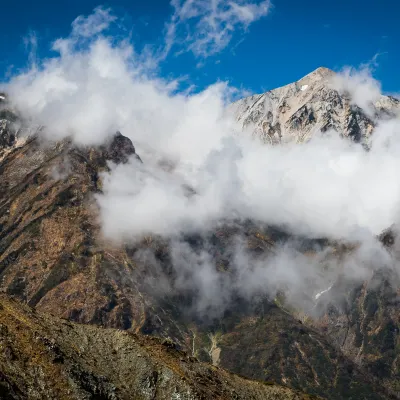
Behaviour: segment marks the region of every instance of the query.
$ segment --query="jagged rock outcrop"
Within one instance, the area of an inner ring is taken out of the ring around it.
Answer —
[[[298,81],[282,87],[237,101],[230,107],[230,111],[241,126],[268,143],[277,143],[291,141],[304,142],[320,131],[325,132],[329,130],[333,130],[344,136],[367,145],[369,137],[373,131],[377,121],[400,111],[400,101],[392,97],[383,96],[372,106],[373,112],[368,112],[353,104],[348,93],[339,93],[332,83],[336,73],[322,66]]]
[[[140,157],[136,154],[134,145],[130,139],[124,136],[118,131],[109,141],[109,142],[102,146],[99,147],[103,157],[107,160],[113,161],[117,164],[123,163],[127,163],[130,156],[134,156],[137,160],[141,161]]]
[[[4,93],[0,93],[0,160],[5,156],[16,143],[17,139],[17,135],[18,129],[16,125],[17,117],[13,112],[6,107],[6,97]]]

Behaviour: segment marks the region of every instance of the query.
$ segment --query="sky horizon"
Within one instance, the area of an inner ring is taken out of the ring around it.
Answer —
[[[333,7],[314,0],[305,0],[300,4],[293,0],[256,1],[236,0],[238,5],[251,5],[251,15],[228,14],[223,1],[217,0],[221,5],[220,21],[222,31],[229,25],[227,42],[216,36],[222,32],[206,32],[207,38],[197,34],[205,26],[195,25],[214,15],[206,12],[198,18],[191,18],[183,6],[201,4],[198,0],[186,1],[149,0],[145,4],[120,0],[101,4],[96,0],[76,1],[60,1],[54,4],[48,0],[38,0],[34,5],[23,1],[8,3],[3,7],[4,23],[0,26],[1,44],[0,77],[5,80],[27,65],[32,44],[36,46],[37,58],[44,59],[55,55],[48,48],[58,38],[68,36],[73,21],[80,15],[90,15],[99,4],[110,9],[118,19],[118,30],[130,37],[136,50],[142,51],[151,44],[152,50],[160,48],[162,42],[167,41],[167,26],[175,15],[179,15],[173,46],[159,63],[158,72],[160,76],[173,79],[185,77],[188,85],[200,90],[217,81],[229,81],[230,85],[255,93],[262,92],[296,81],[321,66],[337,71],[347,66],[359,67],[368,63],[376,80],[381,81],[383,92],[396,95],[400,92],[400,81],[396,71],[400,56],[396,47],[400,34],[396,31],[395,16],[400,10],[400,5],[384,0],[377,6],[375,2],[354,0],[349,2],[338,0]],[[191,13],[200,11],[193,6]],[[198,43],[209,40],[205,45]]]

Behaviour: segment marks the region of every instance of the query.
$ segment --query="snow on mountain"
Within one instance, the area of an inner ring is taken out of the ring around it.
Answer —
[[[320,67],[298,81],[262,94],[256,94],[233,103],[229,108],[242,129],[262,138],[266,142],[274,144],[288,141],[303,142],[311,138],[315,133],[333,130],[355,141],[367,144],[370,135],[379,120],[392,115],[400,111],[400,101],[390,96],[380,96],[371,106],[372,111],[364,109],[355,104],[349,92],[342,91],[333,83],[337,74],[329,69]]]

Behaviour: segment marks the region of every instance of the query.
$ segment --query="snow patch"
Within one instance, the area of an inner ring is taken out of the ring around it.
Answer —
[[[303,85],[300,90],[303,91],[305,91],[308,87],[310,85]]]
[[[323,294],[329,291],[330,289],[331,291],[332,286],[329,287],[329,288],[320,292],[315,295],[315,300],[316,300]]]

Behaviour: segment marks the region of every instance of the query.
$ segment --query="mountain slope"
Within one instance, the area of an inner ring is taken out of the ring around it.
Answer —
[[[194,358],[176,349],[172,342],[159,340],[116,330],[98,328],[93,326],[75,324],[37,313],[2,295],[0,301],[0,398],[12,400],[27,399],[160,399],[273,399],[291,400],[311,399],[311,397],[277,385],[269,385],[240,378],[221,369],[201,363]]]
[[[343,351],[349,357],[380,380],[384,385],[395,393],[399,393],[400,387],[400,353],[399,349],[400,339],[400,313],[399,309],[400,301],[399,289],[400,285],[399,275],[397,269],[377,268],[366,281],[353,283],[337,282],[333,285],[326,299],[321,298],[321,302],[326,304],[321,305],[322,315],[313,322],[314,326],[321,331],[327,333],[333,343]],[[330,299],[340,299],[334,301]]]
[[[21,141],[14,130],[19,128],[13,121],[14,117],[9,110],[2,133],[11,139],[2,144],[3,158],[0,162],[0,288],[9,295],[16,296],[39,311],[59,316],[75,322],[94,324],[149,334],[172,339],[179,347],[204,360],[209,361],[248,377],[285,384],[291,387],[332,399],[345,398],[350,394],[355,398],[376,399],[390,398],[387,392],[371,373],[355,363],[351,351],[346,356],[327,339],[326,333],[306,326],[267,297],[250,305],[241,298],[234,299],[221,317],[204,320],[188,312],[196,301],[195,293],[188,291],[169,291],[160,294],[153,290],[148,281],[163,280],[173,284],[175,277],[173,265],[171,238],[149,237],[134,243],[114,245],[102,239],[98,218],[98,212],[94,196],[102,191],[102,172],[109,170],[107,161],[141,163],[130,140],[118,134],[106,145],[96,148],[78,148],[67,140],[54,144],[42,143],[38,134]],[[223,221],[209,232],[188,235],[182,239],[192,252],[206,251],[210,254],[217,270],[229,277],[232,256],[229,251],[238,236],[245,238],[246,250],[265,258],[274,252],[279,243],[289,239],[292,235],[269,227],[261,226],[255,221]],[[147,251],[156,259],[159,269],[136,255]],[[397,379],[395,373],[387,379]]]

